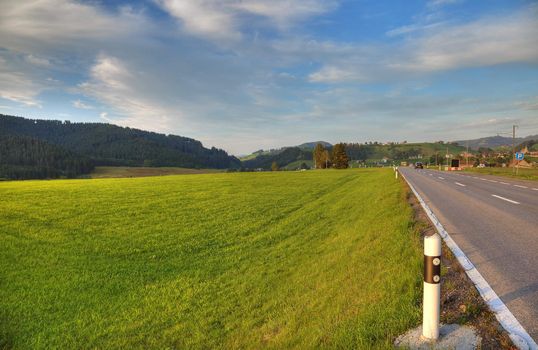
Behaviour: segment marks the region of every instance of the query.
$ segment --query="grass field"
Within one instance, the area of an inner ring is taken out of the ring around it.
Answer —
[[[403,184],[394,180],[393,171],[386,169],[217,174],[117,179],[0,182],[0,348],[78,349],[187,348],[390,348],[394,337],[420,322],[420,309],[422,252]]]
[[[100,166],[95,168],[93,172],[90,175],[91,178],[112,178],[135,177],[157,176],[185,174],[200,174],[222,172],[224,170],[212,169],[194,169],[174,167],[122,167]]]
[[[494,167],[490,167],[486,168],[468,168],[464,170],[483,174],[502,176],[521,179],[526,180],[538,180],[538,168],[530,168],[532,169],[520,168],[518,170],[518,175],[514,175],[512,167],[508,168]]]

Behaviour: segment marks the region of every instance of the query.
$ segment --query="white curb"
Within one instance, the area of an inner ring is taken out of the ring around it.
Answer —
[[[407,179],[403,173],[400,173],[411,189],[423,208],[436,229],[452,252],[456,257],[466,273],[475,285],[484,300],[496,317],[499,322],[508,333],[515,345],[521,350],[538,350],[538,345],[531,337],[499,297],[456,243],[450,236],[443,226],[409,181]]]

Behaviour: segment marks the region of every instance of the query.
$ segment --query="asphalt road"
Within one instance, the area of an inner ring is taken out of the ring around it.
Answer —
[[[535,341],[538,341],[538,182],[513,180],[508,178],[460,172],[444,172],[426,169],[422,170],[401,167],[400,171],[416,189],[455,241],[502,300]]]

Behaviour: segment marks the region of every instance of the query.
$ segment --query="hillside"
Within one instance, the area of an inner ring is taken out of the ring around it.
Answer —
[[[102,123],[75,123],[52,120],[36,120],[4,115],[0,115],[0,137],[21,136],[33,138],[61,148],[78,156],[90,159],[96,165],[135,166],[167,166],[191,168],[215,168],[219,169],[240,167],[240,161],[222,150],[214,148],[209,149],[204,147],[201,142],[189,138],[173,135],[167,135]]]
[[[380,162],[384,163],[398,163],[402,161],[411,161],[420,159],[427,162],[435,162],[435,155],[438,154],[438,160],[441,161],[446,153],[457,155],[464,151],[465,148],[452,143],[413,143],[391,144],[381,144],[376,142],[363,144],[355,143],[350,143],[346,144],[346,153],[351,161],[359,162],[372,165]],[[288,170],[298,169],[303,162],[307,164],[312,164],[312,150],[298,146],[276,150],[255,152],[251,157],[242,158],[242,163],[244,167],[252,169],[260,168],[265,169],[270,169],[272,163],[276,162],[280,168],[284,168]]]
[[[276,162],[280,168],[286,167],[289,164],[297,161],[312,160],[312,151],[295,147],[289,147],[276,152],[261,154],[254,158],[242,161],[243,166],[250,169],[255,169],[259,168],[266,169],[270,169],[273,162]]]
[[[313,150],[318,143],[322,144],[325,148],[331,148],[333,145],[331,143],[323,141],[317,141],[313,142],[309,142],[301,144],[295,147],[297,147],[303,149]]]
[[[305,151],[312,151],[318,143],[321,143],[324,147],[329,149],[332,148],[332,144],[328,142],[322,141],[316,141],[314,142],[308,142],[295,146],[282,147],[282,148],[266,150],[259,150],[248,155],[240,157],[240,160],[243,162],[251,160],[263,155],[266,156],[275,156],[281,153],[285,150],[291,148],[298,148]]]
[[[507,137],[496,135],[498,136],[493,136],[475,139],[455,141],[458,145],[464,146],[468,145],[470,149],[477,150],[480,148],[495,148],[505,146],[511,147],[513,141],[512,137]],[[530,135],[526,137],[518,137],[514,139],[516,145],[520,144],[526,141],[534,140],[538,140],[538,135]]]
[[[0,135],[0,179],[35,179],[65,177],[73,177],[87,173],[93,169],[94,165],[92,161],[88,158],[79,156],[60,147],[41,140],[25,136],[13,135]]]

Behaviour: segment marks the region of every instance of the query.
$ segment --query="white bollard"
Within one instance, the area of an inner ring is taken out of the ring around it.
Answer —
[[[441,263],[441,238],[436,232],[435,235],[424,237],[424,274],[423,315],[423,323],[422,336],[430,340],[437,340],[439,336],[440,310],[440,285]]]
[[[396,171],[395,174],[395,178],[398,179],[398,171]]]

